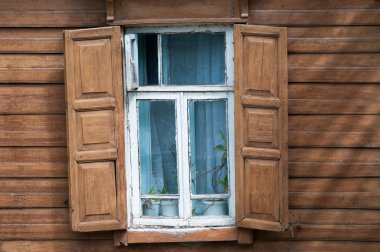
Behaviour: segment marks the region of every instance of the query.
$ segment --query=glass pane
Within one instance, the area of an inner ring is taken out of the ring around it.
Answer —
[[[141,199],[141,204],[143,216],[154,216],[173,217],[178,217],[178,200],[174,199],[157,199],[143,198],[145,199]]]
[[[229,214],[228,207],[228,200],[226,199],[218,199],[212,200],[214,199],[203,199],[201,200],[192,200],[192,215],[195,216],[216,216],[227,215]]]
[[[228,193],[228,144],[227,140],[228,138],[226,114],[227,108],[225,99],[213,100],[201,101],[199,100],[189,101],[190,136],[190,158],[191,180],[192,194],[221,194]]]
[[[162,60],[163,64],[162,68],[164,85],[220,85],[225,83],[225,33],[193,33],[191,34],[162,34]]]
[[[139,85],[141,86],[154,85],[158,85],[158,53],[157,34],[138,34],[138,58],[139,80]]]
[[[175,101],[138,100],[139,132],[139,149],[140,173],[141,195],[167,194],[178,194],[177,169],[176,125]]]

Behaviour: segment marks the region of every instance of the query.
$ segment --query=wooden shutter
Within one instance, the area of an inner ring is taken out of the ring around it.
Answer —
[[[235,133],[236,155],[236,215],[238,227],[276,231],[281,231],[287,228],[288,222],[288,185],[287,156],[288,152],[287,129],[287,40],[286,28],[256,26],[246,25],[236,25],[234,29],[235,57]]]
[[[124,116],[121,49],[121,34],[119,26],[92,29],[65,31],[65,63],[66,93],[69,169],[70,209],[72,229],[76,231],[93,231],[122,229],[126,228],[126,194],[124,144]]]

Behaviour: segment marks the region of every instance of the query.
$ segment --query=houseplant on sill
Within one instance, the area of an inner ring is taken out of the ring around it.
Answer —
[[[163,199],[160,201],[161,215],[161,216],[170,217],[174,217],[178,216],[178,204],[176,199]],[[159,192],[161,194],[167,194],[169,193],[164,186]]]
[[[224,170],[227,166],[228,158],[227,141],[225,133],[223,131],[219,131],[220,137],[224,143],[216,145],[214,149],[217,152],[221,152],[220,159],[220,164],[215,166],[208,170],[206,169],[201,173],[198,172],[194,164],[190,164],[193,173],[196,177],[191,179],[192,185],[195,186],[195,180],[203,176],[208,176],[206,175],[211,174],[211,183],[214,194],[227,194],[229,189],[228,186],[228,176],[226,173],[223,179],[221,179]],[[203,199],[201,205],[196,203],[192,210],[193,215],[207,215],[205,216],[228,215],[228,209],[227,204],[228,200],[220,198],[218,199]]]
[[[143,212],[143,216],[159,216],[160,200],[156,199],[152,199],[146,198],[148,199],[143,199],[143,205],[142,203]],[[148,193],[150,195],[155,195],[156,193],[155,189],[153,188],[152,187]]]

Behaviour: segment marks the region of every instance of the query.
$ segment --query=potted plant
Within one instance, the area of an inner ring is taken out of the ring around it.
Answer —
[[[162,216],[169,217],[173,217],[178,216],[178,205],[177,200],[173,199],[163,199],[160,201],[161,215]],[[161,194],[167,194],[169,193],[164,186],[159,192]]]
[[[159,216],[159,214],[160,200],[154,199],[143,199],[143,205],[142,203],[143,212],[143,216]],[[148,193],[150,195],[155,195],[156,193],[155,189],[153,188],[152,187]]]
[[[190,164],[191,169],[196,178],[210,174],[211,174],[211,181],[213,190],[216,195],[221,193],[225,194],[228,193],[228,175],[224,175],[223,179],[221,178],[224,174],[223,169],[227,166],[228,158],[227,141],[225,133],[223,131],[219,131],[219,135],[223,143],[215,146],[214,150],[217,152],[221,152],[220,159],[220,164],[202,173],[197,171],[194,164]],[[228,215],[227,200],[225,199],[206,199],[202,201],[203,206],[200,207],[199,204],[193,207],[193,215]],[[194,186],[195,184],[195,177],[191,181]]]

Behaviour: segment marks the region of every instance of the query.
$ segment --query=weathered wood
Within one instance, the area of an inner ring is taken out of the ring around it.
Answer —
[[[280,10],[249,10],[249,24],[266,25],[296,26],[314,26],[335,25],[333,26],[342,25],[380,25],[380,9],[335,9],[327,10],[323,9],[315,10]]]
[[[379,164],[380,160],[379,149],[351,148],[290,148],[289,151],[289,162],[326,162],[349,163],[359,163],[370,164],[374,163]]]
[[[0,179],[0,193],[25,193],[23,192],[32,193],[41,193],[45,192],[50,193],[68,193],[68,182],[66,178],[60,179],[62,178],[54,179],[39,179]]]
[[[65,114],[65,105],[64,86],[55,84],[49,85],[23,85],[20,84],[16,85],[0,85],[0,114]]]
[[[289,67],[289,81],[294,82],[311,82],[352,83],[376,83],[380,82],[380,67],[373,68],[369,67]]]
[[[376,84],[345,84],[335,83],[331,84],[321,83],[289,83],[289,99],[310,99],[333,100],[348,100],[346,99],[365,100],[369,101],[372,100],[380,100],[380,85]]]
[[[3,27],[81,27],[85,26],[89,27],[93,26],[95,27],[105,25],[106,21],[106,11],[63,11],[59,10],[43,11],[0,11],[0,26]]]
[[[0,223],[3,224],[69,224],[69,212],[68,208],[36,208],[34,209],[0,209]]]
[[[65,116],[61,115],[0,115],[0,145],[3,146],[66,146],[66,129]]]
[[[79,233],[72,232],[69,224],[0,224],[0,235],[1,239],[6,240],[12,239],[45,240],[56,240],[79,239],[98,239],[103,240],[112,238],[112,233],[108,232]]]
[[[96,231],[126,229],[126,186],[124,142],[124,107],[122,77],[121,32],[120,27],[105,27],[103,28],[65,31],[65,66],[68,152],[69,165],[70,209],[72,229],[76,231]],[[100,98],[113,98],[113,106],[104,108],[104,103],[97,103]]]
[[[124,232],[124,236],[127,236],[128,244],[137,243],[156,243],[187,242],[196,242],[219,241],[237,241],[237,228],[233,227],[231,228],[218,228],[206,230],[202,230],[196,229],[192,231],[175,230],[169,231],[168,230],[164,231],[151,232],[147,231],[132,231]]]
[[[380,177],[380,163],[371,163],[339,162],[325,162],[322,160],[319,162],[289,162],[289,177],[333,177],[338,178],[353,177]]]
[[[50,147],[0,147],[0,158],[1,162],[19,162],[25,163],[48,162],[66,162],[67,160],[66,148],[60,147],[48,148]]]
[[[62,83],[64,80],[63,71],[64,63],[62,55],[29,55],[21,54],[17,55],[7,54],[0,54],[0,82],[5,83],[10,83],[14,82],[23,83]]]
[[[235,128],[235,168],[236,180],[235,185],[237,226],[250,229],[259,229],[275,231],[283,231],[288,225],[288,206],[287,137],[288,122],[287,117],[287,70],[286,29],[281,28],[238,25],[234,27],[235,62],[235,125],[241,125]],[[242,230],[239,240],[240,243],[252,242],[247,231]],[[267,108],[268,104],[273,104],[273,100],[278,100],[279,106]],[[252,99],[256,102],[246,102]]]
[[[301,99],[289,99],[289,114],[339,114],[362,115],[380,115],[380,100],[330,100]]]
[[[289,207],[294,208],[321,208],[332,209],[336,208],[357,209],[376,209],[380,208],[380,201],[378,200],[380,196],[380,192],[320,192],[316,193],[312,192],[290,192],[289,195]]]
[[[68,193],[31,193],[27,192],[23,193],[16,193],[10,192],[12,193],[0,193],[0,208],[24,208],[47,207],[68,207],[68,200],[69,198]]]
[[[335,178],[331,179],[323,178],[294,178],[289,180],[289,192],[380,192],[380,180],[376,178]]]
[[[338,240],[365,241],[380,241],[380,225],[307,225],[297,224],[291,226],[287,232],[283,232],[271,233],[267,231],[255,231],[254,236],[258,239],[278,239],[285,240],[283,239],[292,240]]]
[[[238,246],[234,243],[228,242],[207,243],[194,245],[186,244],[172,244],[150,245],[135,245],[131,244],[127,250],[133,252],[157,251],[175,251],[188,252],[192,251],[205,252],[211,252],[216,250],[222,252],[228,252],[232,251],[241,252],[313,252],[327,251],[336,252],[342,251],[349,252],[378,251],[379,242],[360,242],[338,241],[266,241],[260,240],[255,242],[252,246]],[[82,252],[86,251],[99,252],[113,252],[126,250],[126,248],[114,247],[111,240],[94,240],[90,241],[80,240],[68,240],[62,241],[56,240],[54,241],[3,241],[1,247],[4,252],[23,252],[28,249],[32,251],[55,251],[60,252],[69,251]]]
[[[139,24],[182,23],[220,23],[227,22],[231,23],[238,22],[244,22],[241,16],[241,5],[240,0],[221,0],[217,2],[208,0],[196,0],[190,1],[182,0],[173,2],[172,0],[162,0],[158,1],[146,0],[139,1],[123,0],[114,0],[113,7],[114,7],[113,12],[109,9],[107,10],[111,17],[113,13],[113,20],[109,24],[118,25]]]
[[[346,209],[291,209],[289,217],[290,219],[290,223],[294,225],[301,224],[324,225],[380,225],[380,211],[376,210]]]
[[[312,1],[304,0],[289,0],[285,1],[271,0],[255,0],[249,2],[249,9],[256,10],[271,10],[275,9],[290,10],[316,10],[340,9],[361,9],[365,8],[370,9],[380,9],[380,3],[375,0],[342,0],[338,2],[334,1],[316,0]]]
[[[24,162],[13,161],[9,162],[0,162],[0,178],[5,177],[21,177],[19,178],[25,177],[29,178],[36,177],[67,177],[67,162],[40,162],[36,161],[32,162],[33,161]]]
[[[63,33],[62,29],[32,28],[0,28],[0,53],[63,53]]]

